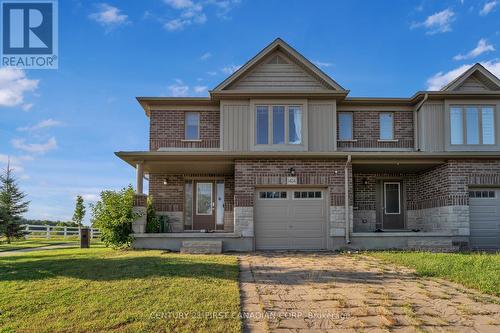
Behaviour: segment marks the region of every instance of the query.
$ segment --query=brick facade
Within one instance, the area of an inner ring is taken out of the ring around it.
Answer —
[[[353,138],[356,142],[338,142],[339,149],[358,148],[414,148],[414,141],[413,112],[409,111],[402,111],[392,112],[394,115],[394,138],[398,142],[377,142],[380,138],[380,131],[379,114],[382,112],[374,111],[353,111],[353,125]],[[337,120],[337,136],[339,132],[339,121]],[[340,110],[337,114],[337,118],[341,112]]]
[[[200,142],[188,142],[184,141],[185,137],[185,113],[188,111],[156,111],[152,110],[150,117],[150,150],[156,150],[160,148],[218,148],[220,139],[220,113],[217,111],[200,111]]]
[[[259,185],[272,185],[281,186],[286,185],[286,177],[290,175],[290,168],[294,168],[297,175],[298,185],[318,185],[328,187],[329,191],[331,206],[339,206],[344,204],[344,172],[345,160],[235,160],[235,206],[246,207],[254,205],[254,197],[255,187]],[[352,174],[351,167],[349,164],[349,187],[352,188]],[[352,202],[352,190],[350,196]]]

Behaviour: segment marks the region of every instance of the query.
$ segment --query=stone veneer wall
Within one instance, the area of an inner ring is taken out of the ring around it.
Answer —
[[[344,234],[345,230],[344,200],[344,172],[345,160],[239,160],[235,161],[235,231],[241,232],[245,236],[254,236],[254,218],[253,208],[254,204],[255,188],[260,185],[286,186],[286,178],[289,174],[290,168],[295,168],[298,184],[303,186],[314,185],[324,186],[328,188],[330,203],[330,216],[332,223],[330,227],[330,234]],[[348,176],[349,188],[352,188],[352,170],[349,164]],[[349,200],[352,207],[352,191],[349,191]],[[352,208],[349,216],[352,220]]]

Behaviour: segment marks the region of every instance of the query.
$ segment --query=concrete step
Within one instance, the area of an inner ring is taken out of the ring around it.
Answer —
[[[180,250],[181,253],[192,254],[217,254],[222,253],[222,241],[183,241],[182,246]]]

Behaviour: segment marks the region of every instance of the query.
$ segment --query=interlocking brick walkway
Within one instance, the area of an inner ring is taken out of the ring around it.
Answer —
[[[240,256],[240,277],[242,304],[246,332],[466,332],[500,332],[500,299],[474,291],[444,280],[419,278],[409,269],[386,264],[376,259],[354,254],[310,253],[257,253]]]

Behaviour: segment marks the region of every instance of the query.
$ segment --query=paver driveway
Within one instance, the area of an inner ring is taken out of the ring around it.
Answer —
[[[243,315],[245,316],[245,331],[252,332],[392,332],[500,332],[500,299],[467,289],[456,284],[438,279],[419,278],[409,269],[383,263],[379,260],[354,254],[312,253],[258,253],[240,256],[242,300]]]

